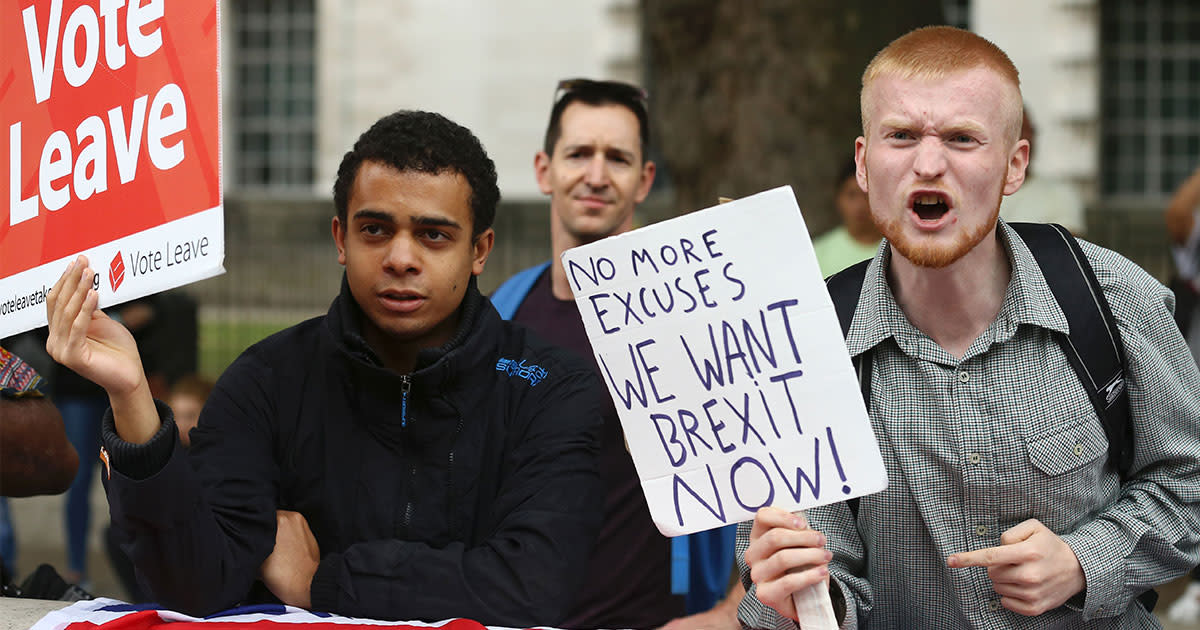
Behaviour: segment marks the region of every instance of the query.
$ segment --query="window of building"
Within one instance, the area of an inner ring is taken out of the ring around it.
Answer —
[[[315,0],[232,0],[229,4],[231,11],[231,76],[224,84],[230,93],[228,118],[232,118],[231,139],[234,154],[232,179],[238,187],[253,189],[296,189],[309,187],[314,179],[315,161]]]
[[[1200,163],[1200,4],[1189,0],[1101,0],[1101,190],[1107,197],[1166,196]]]

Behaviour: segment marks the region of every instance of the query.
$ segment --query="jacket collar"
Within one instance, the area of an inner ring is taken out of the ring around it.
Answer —
[[[454,373],[454,365],[480,359],[485,353],[470,350],[473,332],[487,320],[482,315],[486,303],[478,290],[476,278],[472,275],[460,307],[459,323],[452,337],[440,347],[423,349],[418,354],[416,368],[413,373],[414,378],[444,378]],[[340,292],[331,304],[325,320],[327,328],[339,349],[354,363],[375,371],[387,371],[378,355],[370,346],[363,333],[363,313],[350,291],[347,278],[343,275]]]

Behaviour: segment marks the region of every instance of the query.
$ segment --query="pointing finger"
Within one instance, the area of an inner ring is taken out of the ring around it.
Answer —
[[[954,554],[947,558],[947,565],[952,568],[974,567],[976,566],[989,567],[1001,565],[1016,564],[1021,560],[1021,551],[1010,546],[998,546],[973,551]]]

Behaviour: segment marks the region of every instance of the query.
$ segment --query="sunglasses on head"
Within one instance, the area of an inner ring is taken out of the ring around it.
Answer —
[[[583,78],[561,79],[557,85],[554,97],[554,104],[559,103],[567,94],[580,93],[596,94],[619,100],[640,103],[644,108],[647,103],[649,93],[643,88],[619,81],[605,80],[595,80]]]

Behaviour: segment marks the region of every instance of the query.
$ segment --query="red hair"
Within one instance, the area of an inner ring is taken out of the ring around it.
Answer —
[[[866,136],[870,123],[869,113],[873,104],[869,88],[877,77],[886,75],[903,79],[936,80],[977,68],[984,68],[992,71],[1013,88],[1006,105],[1009,112],[1007,130],[1011,143],[1019,138],[1023,117],[1023,105],[1020,89],[1019,72],[1006,53],[990,41],[971,32],[948,26],[929,26],[916,29],[896,39],[878,53],[868,65],[862,76],[860,103],[864,133]]]

